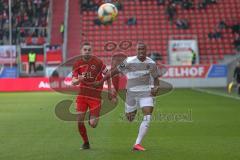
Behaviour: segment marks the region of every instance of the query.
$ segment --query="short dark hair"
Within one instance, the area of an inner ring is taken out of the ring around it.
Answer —
[[[86,45],[91,46],[91,43],[89,42],[83,42],[81,46],[81,48]]]
[[[142,46],[144,46],[146,49],[147,46],[144,42],[140,41],[138,42],[137,43],[137,47]]]

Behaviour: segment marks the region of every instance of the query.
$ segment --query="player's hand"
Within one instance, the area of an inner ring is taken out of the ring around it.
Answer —
[[[111,99],[116,98],[116,93],[115,89],[109,89],[108,94],[108,95],[109,100],[113,100]]]
[[[117,97],[113,97],[111,100],[112,104],[113,102],[115,106],[117,103]]]
[[[78,78],[72,78],[71,84],[74,86],[78,85],[80,81]]]
[[[117,103],[116,91],[113,89],[114,90],[109,90],[108,95],[109,100],[115,104]]]
[[[98,88],[96,87],[102,86],[104,82],[102,81],[97,81],[93,82],[93,87]]]
[[[83,75],[79,75],[78,78],[80,81],[84,81],[84,76]]]
[[[154,86],[156,87],[151,88],[151,92],[152,96],[154,96],[155,97],[159,91],[160,90],[159,86]]]
[[[111,102],[116,103],[117,101],[116,95],[112,95],[110,92],[108,95],[108,98]]]
[[[78,85],[79,83],[84,81],[84,77],[81,75],[80,74],[77,78],[73,77],[75,78],[72,78],[72,85]]]

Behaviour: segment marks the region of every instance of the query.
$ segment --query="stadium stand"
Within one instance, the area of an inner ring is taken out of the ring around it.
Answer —
[[[133,40],[133,41],[144,40],[149,46],[151,51],[159,52],[163,58],[163,63],[167,63],[167,44],[172,35],[185,35],[187,36],[192,35],[197,37],[200,53],[200,63],[204,64],[209,63],[216,63],[224,58],[224,55],[231,55],[236,53],[234,42],[236,35],[232,31],[231,27],[221,29],[221,38],[209,38],[208,34],[219,30],[217,26],[220,22],[224,20],[228,26],[231,26],[239,24],[240,23],[236,20],[240,18],[240,13],[239,9],[240,5],[237,0],[229,0],[213,1],[206,4],[199,0],[195,0],[187,7],[179,2],[175,2],[176,12],[174,17],[174,21],[177,19],[182,19],[187,20],[189,27],[188,29],[178,29],[175,23],[171,23],[167,17],[166,12],[167,6],[169,5],[169,1],[167,1],[163,4],[156,0],[144,0],[140,1],[122,1],[123,8],[119,13],[118,18],[119,19],[109,26],[97,25],[93,22],[96,17],[96,11],[93,9],[84,10],[80,12],[81,16],[77,19],[80,19],[82,25],[80,25],[78,20],[72,25],[79,28],[83,34],[87,36],[89,41],[94,43],[96,54],[100,56],[107,56],[112,53],[103,53],[103,47],[106,41],[110,41]],[[132,17],[136,17],[137,25],[126,25],[126,21]],[[82,36],[79,34],[77,39],[86,40],[86,37]],[[134,54],[134,48],[128,51],[129,56],[130,55]],[[71,57],[76,53],[70,52]],[[77,7],[71,9],[73,13]],[[99,3],[99,1],[95,0],[95,4]],[[72,39],[70,35],[68,40]],[[75,50],[72,47],[71,50]]]
[[[62,39],[60,31],[60,26],[62,22],[63,24],[64,20],[65,3],[65,0],[53,0],[53,9],[52,7],[53,12],[52,19],[51,40],[51,44],[55,45],[58,44],[62,44]]]
[[[73,56],[79,54],[79,49],[80,51],[79,43],[80,45],[82,39],[81,32],[82,34],[81,29],[82,28],[81,25],[82,17],[80,14],[80,8],[79,1],[77,0],[70,0],[69,3],[69,11],[68,28],[68,54],[68,58]],[[94,12],[90,12],[88,13],[93,13],[94,15]]]
[[[46,29],[43,29],[48,26],[47,25],[47,17],[49,9],[49,0],[33,0],[35,1],[30,0],[22,1],[16,0],[12,0],[12,43],[14,44],[25,43],[28,45],[40,45],[45,43],[45,39],[47,35]],[[9,38],[9,11],[8,13],[9,6],[8,1],[4,0],[1,0],[0,3],[0,43],[3,44],[8,44]]]
[[[200,63],[204,64],[211,63],[216,63],[224,58],[224,55],[232,55],[240,50],[239,36],[240,16],[239,9],[240,5],[237,0],[218,0],[220,1],[210,0],[205,2],[201,0],[177,1],[179,0],[151,0],[121,1],[121,10],[119,10],[118,20],[111,25],[106,26],[96,23],[96,13],[97,7],[103,2],[100,0],[86,0],[82,1],[76,0],[69,0],[69,7],[68,32],[67,56],[68,58],[73,56],[79,54],[79,44],[83,41],[87,40],[93,42],[95,50],[97,55],[106,57],[110,57],[113,54],[109,52],[104,52],[104,44],[108,41],[114,41],[131,40],[134,42],[141,40],[145,41],[149,46],[150,51],[156,53],[160,53],[162,58],[162,62],[166,64],[168,59],[168,41],[173,36],[180,36],[184,39],[190,35],[197,38],[200,55]],[[46,29],[42,29],[42,27],[50,27],[47,23],[47,16],[49,8],[49,0],[28,0],[26,1],[12,0],[13,18],[13,44],[20,43],[24,43],[28,45],[40,45],[46,42],[47,33]],[[62,44],[63,40],[60,31],[60,25],[64,22],[65,0],[52,0],[53,6],[51,37],[50,45],[57,45]],[[0,0],[0,44],[8,44],[9,33],[8,29],[9,25],[8,20],[8,4],[6,0]],[[169,21],[168,7],[173,5],[173,20]],[[130,55],[134,54],[135,49],[131,48],[126,53]],[[134,17],[134,25],[129,25],[128,21]],[[187,22],[187,26],[180,26],[185,24],[181,22]],[[60,57],[56,62],[62,61]],[[50,57],[54,57],[52,54]]]

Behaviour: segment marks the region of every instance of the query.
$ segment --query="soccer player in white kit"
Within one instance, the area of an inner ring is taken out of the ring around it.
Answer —
[[[137,109],[141,107],[144,117],[140,125],[138,135],[135,143],[132,150],[140,151],[144,151],[145,149],[141,144],[143,138],[147,132],[150,123],[153,110],[154,106],[154,98],[159,90],[159,74],[156,63],[152,59],[147,56],[147,46],[142,42],[137,44],[137,54],[138,55],[126,58],[121,64],[111,71],[111,73],[107,74],[100,82],[96,82],[96,86],[102,83],[109,78],[119,73],[124,73],[127,78],[127,89],[125,105],[125,110],[126,116],[129,121],[133,121],[137,112]]]

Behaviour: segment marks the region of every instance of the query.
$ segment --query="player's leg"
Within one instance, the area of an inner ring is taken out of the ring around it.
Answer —
[[[240,80],[237,85],[238,93],[239,96],[240,94]]]
[[[127,94],[126,96],[125,109],[125,114],[128,120],[128,121],[132,122],[134,120],[137,113],[137,108],[138,110],[136,99],[135,97],[130,95],[131,94]]]
[[[89,149],[90,147],[88,138],[87,133],[87,132],[84,122],[87,109],[87,105],[83,98],[78,98],[77,101],[77,121],[78,129],[79,133],[82,138],[83,142],[83,144],[81,148],[82,149]]]
[[[125,113],[126,116],[128,121],[131,122],[134,120],[137,112],[137,110],[134,110],[134,111],[127,113]]]
[[[96,128],[98,124],[99,120],[99,118],[101,107],[101,100],[99,99],[90,99],[89,98],[88,103],[90,109],[89,124],[92,128]]]
[[[36,65],[34,61],[33,63],[33,68],[35,74],[36,72]]]
[[[29,63],[29,74],[31,74],[32,67],[32,63],[30,61]]]
[[[142,107],[142,111],[144,116],[139,128],[139,132],[133,149],[136,150],[143,151],[145,150],[141,145],[142,140],[146,134],[148,130],[150,124],[152,112],[153,112],[153,98],[151,97],[147,97],[145,98],[141,98],[139,102],[140,104],[141,109]]]
[[[83,142],[83,144],[89,144],[88,136],[87,135],[87,131],[84,123],[86,112],[80,112],[77,114],[78,130],[80,135],[81,135]],[[85,149],[87,148],[83,147],[81,148]]]

